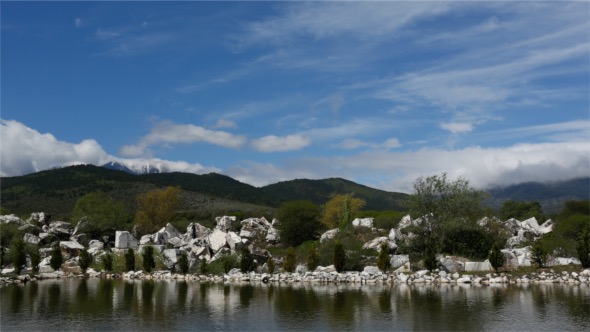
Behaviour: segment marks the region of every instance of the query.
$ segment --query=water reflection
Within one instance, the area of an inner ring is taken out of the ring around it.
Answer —
[[[485,286],[455,285],[376,285],[372,286],[344,285],[274,284],[265,285],[237,284],[214,284],[177,281],[81,280],[34,281],[24,285],[13,285],[0,288],[1,327],[5,330],[35,330],[57,328],[61,330],[137,330],[310,330],[509,330],[528,329],[532,326],[540,330],[587,330],[590,326],[590,287],[557,284],[512,286],[501,285]]]

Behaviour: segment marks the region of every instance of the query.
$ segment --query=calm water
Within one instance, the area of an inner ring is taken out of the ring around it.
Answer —
[[[172,281],[157,281],[91,280],[66,279],[49,281],[31,282],[25,285],[13,285],[0,288],[1,331],[8,331],[72,331],[187,330],[405,330],[494,330],[509,331],[539,330],[554,331],[573,330],[590,330],[590,289],[588,285],[485,286],[373,285],[369,286],[335,285],[233,285]]]

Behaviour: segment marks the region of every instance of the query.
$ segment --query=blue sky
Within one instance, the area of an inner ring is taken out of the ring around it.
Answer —
[[[385,190],[410,192],[415,178],[446,172],[452,177],[462,176],[478,187],[564,179],[590,175],[590,2],[82,2],[1,2],[1,175],[19,175],[63,165],[119,161],[133,167],[147,163],[167,170],[199,173],[218,172],[257,186],[298,178],[340,177]]]

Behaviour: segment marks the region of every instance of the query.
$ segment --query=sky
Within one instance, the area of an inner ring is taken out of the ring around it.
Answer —
[[[13,2],[1,1],[1,67],[0,176],[16,176],[76,163],[101,165],[114,160],[133,167],[147,163],[171,171],[225,174],[256,187],[287,180],[340,177],[379,189],[410,193],[417,177],[447,173],[450,178],[462,177],[477,189],[533,181],[555,181],[590,175],[590,2],[491,2],[397,2]]]

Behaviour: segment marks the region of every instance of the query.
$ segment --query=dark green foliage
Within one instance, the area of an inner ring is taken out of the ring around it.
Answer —
[[[490,251],[488,258],[490,263],[496,272],[498,271],[498,268],[502,267],[504,263],[504,254],[502,253],[500,248],[496,242],[494,242]]]
[[[535,241],[532,246],[531,258],[533,263],[538,265],[539,268],[544,267],[547,261],[548,255],[548,253],[546,249],[545,249],[540,241]]]
[[[30,257],[32,269],[32,273],[35,274],[39,273],[39,265],[41,261],[41,257],[40,255],[39,248],[37,245],[29,244],[27,247],[27,251]]]
[[[321,211],[318,206],[309,201],[293,201],[282,204],[277,211],[277,217],[280,222],[279,228],[281,237],[281,241],[290,246],[297,246],[308,240],[314,240],[319,237],[322,226],[320,219]]]
[[[101,262],[103,270],[106,271],[113,271],[113,262],[114,258],[112,254],[110,253],[106,253],[101,256],[100,257]]]
[[[79,256],[78,261],[79,259],[79,265],[83,272],[86,273],[86,271],[92,262],[92,257],[90,253],[85,249],[84,249],[80,252]]]
[[[318,249],[314,243],[309,250],[308,252],[307,261],[307,267],[309,271],[313,271],[318,267],[320,258],[319,254]]]
[[[19,274],[23,267],[26,263],[26,258],[25,243],[22,238],[17,238],[12,241],[10,247],[10,252],[16,275]]]
[[[445,223],[440,231],[442,236],[441,245],[441,252],[452,255],[456,255],[476,259],[483,259],[487,258],[490,248],[494,242],[494,238],[482,228],[476,225],[469,223],[451,222],[449,223]]]
[[[63,257],[59,244],[58,244],[53,247],[53,249],[51,255],[50,264],[51,268],[55,270],[59,270],[63,262]]]
[[[502,220],[506,220],[510,218],[514,218],[518,220],[525,220],[534,217],[541,223],[543,222],[544,218],[542,208],[539,202],[531,202],[521,201],[507,200],[502,206],[500,210],[500,217]]]
[[[254,270],[255,269],[255,265],[253,257],[248,247],[244,247],[242,250],[240,262],[240,270],[245,273],[245,272],[249,272]]]
[[[585,231],[590,229],[590,213],[589,211],[590,201],[571,201],[566,203],[562,212],[558,215],[552,232],[545,235],[539,240],[548,252],[556,255],[565,257],[578,256],[577,245],[581,234]]]
[[[178,267],[179,271],[183,274],[187,274],[187,273],[189,269],[189,264],[188,257],[186,253],[187,252],[182,252],[181,256],[179,258],[178,263]]]
[[[383,272],[387,272],[391,267],[391,262],[389,254],[389,247],[387,243],[382,243],[380,248],[380,252],[377,259],[377,265],[379,269]]]
[[[154,248],[151,246],[145,246],[143,249],[142,258],[143,264],[143,270],[148,273],[152,273],[151,272],[156,266],[154,255]]]
[[[590,232],[587,230],[585,230],[581,233],[577,248],[578,257],[580,261],[583,268],[589,268],[590,266]]]
[[[209,270],[209,263],[208,265],[206,258],[205,260],[204,258],[200,260],[199,271],[202,274],[206,274]]]
[[[427,270],[432,271],[438,267],[438,262],[436,258],[436,244],[434,240],[431,239],[426,241],[426,245],[423,257],[424,261],[424,266]]]
[[[275,271],[275,266],[274,259],[271,257],[270,257],[267,262],[268,273],[271,274],[273,274]]]
[[[344,248],[344,247],[341,242],[337,241],[334,245],[333,254],[333,264],[337,272],[342,272],[344,268],[346,263],[346,254]]]
[[[130,248],[127,251],[125,254],[125,270],[128,271],[134,271],[135,269],[135,254],[134,250]]]
[[[0,227],[0,245],[5,248],[9,248],[12,240],[15,239],[20,238],[22,239],[24,234],[23,231],[19,230],[17,225],[13,224],[2,224]]]
[[[77,201],[71,216],[72,222],[75,223],[82,219],[86,219],[79,231],[88,234],[92,238],[98,238],[102,235],[113,235],[116,230],[121,230],[126,229],[127,222],[130,220],[129,215],[124,204],[116,200],[102,192],[93,192],[82,197]]]
[[[296,268],[296,255],[295,250],[293,247],[289,247],[285,256],[283,263],[283,271],[288,272],[294,272]]]
[[[223,265],[223,269],[224,273],[229,273],[229,271],[237,267],[238,266],[238,262],[236,256],[232,255],[226,255],[222,261]]]

